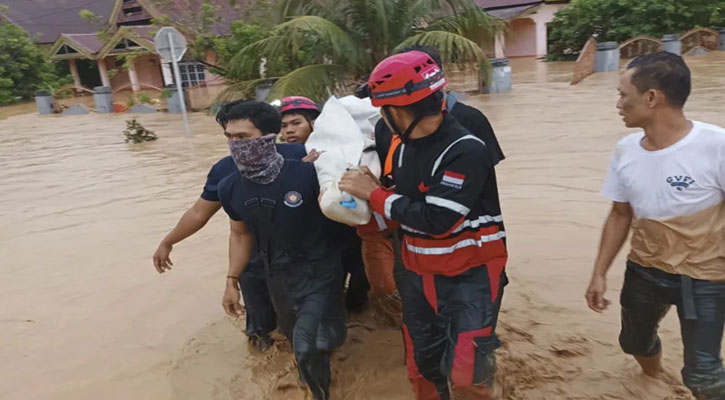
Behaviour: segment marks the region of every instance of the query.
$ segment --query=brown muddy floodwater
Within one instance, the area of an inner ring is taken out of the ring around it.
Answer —
[[[225,142],[212,118],[201,114],[192,115],[193,138],[185,139],[181,122],[165,114],[139,116],[142,123],[160,136],[158,141],[134,146],[123,143],[124,116],[93,115],[72,117],[25,115],[0,120],[0,173],[2,188],[0,202],[0,399],[302,399],[288,351],[283,343],[266,356],[248,354],[240,324],[224,318],[220,303],[226,269],[227,219],[221,212],[198,234],[174,248],[174,270],[160,277],[153,269],[150,258],[159,240],[200,193],[208,168],[227,152]],[[508,158],[499,167],[501,193],[510,246],[509,285],[501,317],[498,386],[506,399],[691,399],[677,378],[667,383],[641,377],[632,361],[618,350],[617,340],[619,315],[616,307],[601,316],[588,311],[583,298],[597,244],[600,226],[609,206],[598,195],[612,146],[626,131],[615,112],[617,73],[598,74],[573,87],[568,85],[571,64],[544,64],[528,60],[513,60],[515,88],[512,93],[468,98],[467,102],[482,109],[491,120]],[[394,329],[379,329],[367,315],[350,322],[348,343],[335,354],[333,399],[412,399],[405,376],[400,333]],[[725,52],[687,59],[694,72],[694,91],[686,110],[691,118],[725,126]],[[676,377],[682,364],[677,321],[673,314],[667,317],[661,330],[668,367]],[[611,273],[609,297],[616,301],[622,279],[622,256]]]

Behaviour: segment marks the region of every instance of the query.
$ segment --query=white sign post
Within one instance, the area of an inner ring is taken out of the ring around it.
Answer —
[[[181,79],[178,63],[183,57],[187,49],[186,39],[174,27],[163,27],[157,33],[154,40],[156,50],[159,55],[164,59],[172,61],[173,68],[176,86],[178,94],[187,136],[191,135],[188,119]]]

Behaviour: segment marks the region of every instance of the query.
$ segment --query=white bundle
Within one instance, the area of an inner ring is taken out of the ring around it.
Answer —
[[[338,190],[337,184],[346,169],[365,164],[376,176],[380,176],[381,166],[374,148],[374,127],[380,117],[378,108],[372,106],[369,99],[359,99],[353,96],[347,96],[339,99],[333,96],[325,104],[314,125],[314,131],[306,142],[308,152],[314,149],[321,153],[315,164],[321,195],[319,200],[321,209],[324,215],[333,220],[353,226],[365,224],[370,221],[371,211],[367,201],[351,196]]]

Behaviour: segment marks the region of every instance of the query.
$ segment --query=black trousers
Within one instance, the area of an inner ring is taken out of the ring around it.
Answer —
[[[277,326],[277,316],[270,295],[265,275],[263,262],[257,258],[256,262],[250,263],[239,277],[239,283],[246,311],[246,333],[249,338],[269,335]]]
[[[659,354],[661,350],[661,343],[657,332],[660,322],[673,304],[677,307],[684,347],[684,367],[681,372],[684,383],[698,399],[709,400],[725,400],[725,372],[722,365],[721,346],[725,321],[725,283],[694,279],[679,275],[671,274],[655,268],[646,268],[632,262],[628,262],[620,301],[622,308],[622,328],[619,339],[621,346],[625,353],[637,356],[649,357]]]
[[[295,265],[276,271],[268,267],[265,271],[273,303],[278,315],[280,331],[292,342],[300,377],[310,388],[315,400],[324,400],[329,398],[330,374],[330,356],[332,350],[343,344],[346,335],[345,318],[342,299],[343,289],[343,270],[338,256],[333,260],[327,260],[325,264]]]

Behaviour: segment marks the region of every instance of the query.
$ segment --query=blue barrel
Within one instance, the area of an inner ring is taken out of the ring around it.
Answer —
[[[662,36],[663,46],[663,50],[677,55],[681,55],[682,45],[679,36],[676,34],[667,34]]]
[[[165,90],[169,93],[169,97],[167,99],[168,112],[171,113],[181,114],[182,110],[180,101],[177,89],[175,85],[170,85],[165,87]]]
[[[96,110],[99,113],[113,113],[112,91],[110,87],[103,86],[95,87],[93,91]]]
[[[502,93],[512,91],[512,70],[510,66],[510,60],[506,58],[495,58],[490,60],[492,67],[492,72],[490,81],[486,86],[485,92],[490,93]]]
[[[595,72],[610,72],[619,70],[620,56],[619,46],[617,42],[605,42],[597,44],[597,49],[595,57]]]
[[[42,115],[53,114],[53,98],[49,91],[45,90],[39,90],[34,93],[37,109],[39,114]]]

